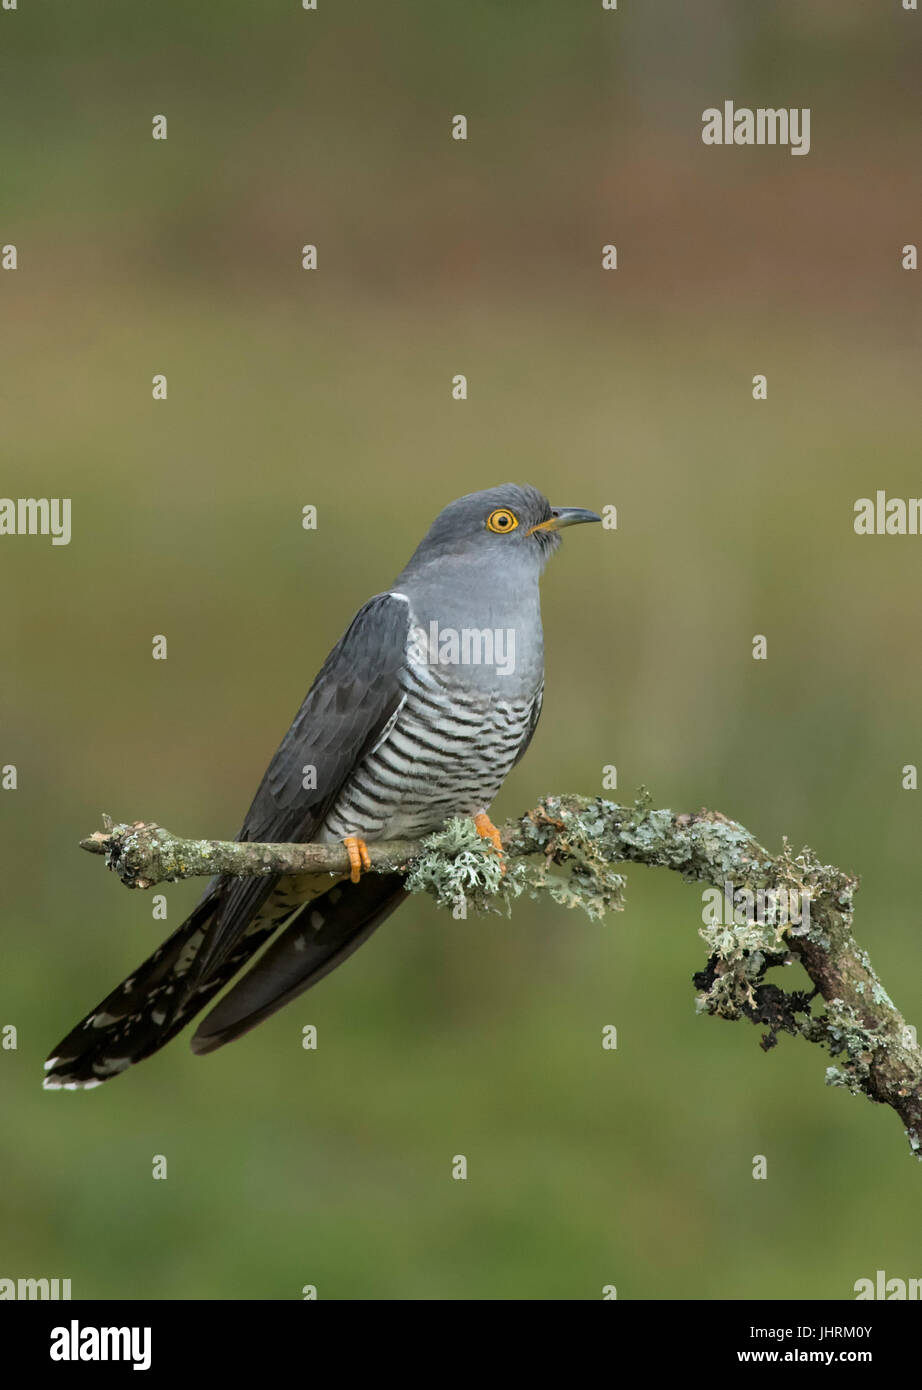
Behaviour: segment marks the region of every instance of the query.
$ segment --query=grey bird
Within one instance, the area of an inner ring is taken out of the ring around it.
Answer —
[[[190,1042],[195,1053],[208,1053],[253,1028],[342,963],[406,897],[401,874],[369,874],[366,842],[430,834],[452,816],[473,816],[479,832],[501,845],[487,812],[505,778],[532,739],[541,709],[544,673],[539,577],[565,526],[601,519],[583,508],[552,507],[536,488],[509,484],[461,497],[444,508],[389,591],[377,594],[362,607],[322,667],[262,779],[237,840],[256,842],[344,842],[349,850],[352,874],[213,878],[193,912],[155,952],[65,1037],[45,1064],[47,1089],[95,1087],[165,1046],[272,938],[271,943],[202,1021]]]

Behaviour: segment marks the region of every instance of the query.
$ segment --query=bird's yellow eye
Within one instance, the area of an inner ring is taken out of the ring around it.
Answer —
[[[501,508],[493,511],[486,520],[487,529],[500,534],[514,530],[519,524],[517,517],[509,509]]]

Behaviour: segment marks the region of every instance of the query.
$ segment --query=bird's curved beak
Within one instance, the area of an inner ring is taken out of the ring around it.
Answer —
[[[592,522],[601,522],[601,517],[592,511],[583,508],[571,507],[553,507],[551,518],[531,528],[528,535],[538,531],[557,531],[571,525]]]

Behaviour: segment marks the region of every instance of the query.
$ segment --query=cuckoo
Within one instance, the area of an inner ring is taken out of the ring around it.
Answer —
[[[62,1040],[46,1063],[45,1087],[78,1089],[96,1086],[159,1050],[234,979],[190,1039],[194,1053],[209,1053],[252,1028],[344,962],[406,897],[401,874],[368,873],[367,842],[432,833],[451,816],[468,816],[501,853],[500,839],[487,814],[498,790],[532,738],[541,710],[544,668],[538,579],[565,526],[601,520],[592,510],[553,506],[532,486],[505,485],[463,496],[443,509],[390,589],[365,603],[324,663],[262,779],[237,839],[254,842],[344,842],[352,872],[268,877],[216,877],[189,916],[158,949]]]

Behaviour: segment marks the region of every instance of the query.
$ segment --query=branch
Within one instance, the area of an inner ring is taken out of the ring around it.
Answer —
[[[782,1031],[825,1046],[837,1064],[827,1068],[826,1081],[892,1107],[902,1119],[912,1151],[922,1157],[922,1050],[852,935],[853,896],[859,882],[836,867],[823,865],[806,847],[795,857],[785,840],[781,853],[771,856],[746,829],[716,812],[681,814],[651,808],[645,796],[628,808],[595,797],[545,797],[532,811],[500,827],[507,869],[469,821],[458,819],[425,840],[369,843],[372,872],[406,872],[408,892],[426,891],[461,917],[468,909],[507,911],[519,895],[547,893],[564,906],[579,906],[594,918],[623,907],[624,878],[613,867],[625,862],[668,868],[712,890],[698,930],[710,948],[706,967],[694,976],[699,1010],[732,1020],[746,1018],[765,1029],[760,1045],[768,1051]],[[216,874],[256,876],[348,871],[348,855],[340,844],[282,845],[183,839],[150,822],[116,826],[106,819],[106,829],[81,842],[83,848],[102,855],[127,886],[146,888],[160,882]],[[787,991],[765,979],[767,971],[799,960],[813,985],[813,991]]]
[[[105,816],[106,828],[79,842],[82,849],[105,856],[107,866],[115,871],[126,887],[147,889],[159,883],[217,874],[240,876],[265,876],[319,872],[349,872],[350,862],[342,843],[276,844],[180,838],[153,822],[115,825]],[[424,846],[418,841],[401,840],[368,845],[374,872],[405,870],[409,860],[422,854]]]

